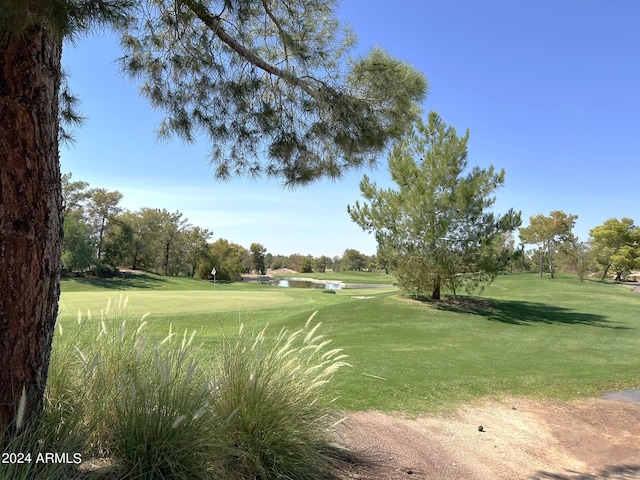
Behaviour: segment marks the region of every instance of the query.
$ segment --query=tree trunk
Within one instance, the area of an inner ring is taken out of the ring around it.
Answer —
[[[165,246],[165,253],[163,266],[164,268],[164,272],[166,276],[169,276],[169,268],[170,248],[170,244],[168,241]]]
[[[604,269],[603,273],[601,277],[601,280],[604,280],[607,276],[609,269],[611,265],[612,264],[607,264],[605,268]]]
[[[549,251],[547,256],[548,258],[550,274],[550,278],[552,279],[556,278],[554,276],[553,257],[550,251]]]
[[[58,308],[61,264],[62,224],[62,202],[58,144],[59,125],[58,112],[58,97],[61,74],[60,62],[62,45],[61,39],[50,30],[41,26],[31,26],[20,34],[0,36],[0,428],[14,429],[17,424],[27,422],[41,407],[48,371],[52,341]],[[26,400],[25,416],[20,419],[16,416],[23,392]]]
[[[544,258],[544,251],[541,247],[540,252],[540,259],[539,274],[540,278],[543,278],[543,274]]]
[[[99,234],[98,250],[97,257],[97,263],[100,263],[102,259],[102,253],[103,237],[106,218],[104,217],[103,216],[101,223]]]
[[[441,282],[439,274],[435,279],[431,296],[432,301],[433,300],[440,300],[441,298],[441,292],[440,294],[441,288]]]
[[[135,242],[134,245],[134,252],[133,256],[131,269],[133,270],[137,270],[138,268],[138,264],[139,254],[142,247],[142,246],[139,242]]]

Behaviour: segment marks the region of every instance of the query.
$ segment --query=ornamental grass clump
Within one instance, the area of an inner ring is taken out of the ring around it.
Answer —
[[[121,298],[114,306],[110,305],[97,316],[79,315],[77,321],[58,322],[44,406],[36,436],[17,436],[10,446],[34,452],[40,451],[69,452],[73,459],[92,460],[100,457],[108,464],[107,477],[120,479],[251,480],[288,479],[318,480],[331,477],[331,471],[338,461],[328,433],[337,420],[331,408],[332,400],[326,396],[324,387],[338,369],[346,364],[341,349],[330,349],[330,341],[317,334],[320,324],[311,327],[312,315],[305,327],[291,333],[284,329],[271,338],[266,328],[252,335],[241,328],[236,339],[223,342],[219,349],[207,351],[194,345],[194,334],[176,335],[172,328],[163,340],[146,334],[146,317],[131,322],[126,313],[126,301]],[[51,475],[39,468],[37,478],[75,478],[87,466],[75,464],[51,467]],[[36,478],[29,468],[8,470],[0,464],[0,479]]]
[[[337,370],[347,364],[341,350],[329,348],[330,341],[317,334],[319,323],[312,327],[313,314],[304,327],[294,332],[283,330],[273,339],[269,339],[266,328],[252,335],[241,328],[236,340],[224,342],[216,363],[215,376],[221,380],[214,390],[212,406],[218,419],[220,441],[219,452],[223,455],[226,474],[223,478],[289,479],[312,480],[330,478],[330,470],[336,460],[329,436],[332,426],[339,422],[330,408],[333,400],[327,397],[323,388]]]
[[[52,402],[52,398],[49,396],[44,399],[45,407],[37,416],[28,419],[20,418],[19,427],[14,429],[15,424],[8,430],[0,433],[0,452],[1,456],[0,467],[0,480],[47,480],[74,479],[77,475],[77,468],[81,461],[85,441],[78,412],[72,399],[59,397],[60,403]],[[55,458],[50,457],[55,454]]]
[[[215,433],[210,416],[210,383],[198,373],[198,363],[193,356],[192,336],[185,333],[181,339],[174,339],[171,332],[162,342],[147,346],[138,345],[138,368],[122,374],[117,380],[117,395],[114,400],[110,443],[111,454],[125,478],[166,478],[187,480],[210,478]]]
[[[126,300],[120,299],[113,309],[103,310],[97,323],[90,315],[78,317],[78,328],[73,329],[74,360],[57,368],[64,369],[68,388],[81,393],[84,405],[83,416],[88,436],[87,455],[108,458],[119,478],[154,479],[202,479],[215,478],[212,459],[213,420],[210,416],[211,385],[196,357],[197,349],[193,344],[194,334],[177,336],[172,330],[162,341],[154,341],[145,334],[146,320],[144,316],[137,322],[132,322],[126,316]],[[56,370],[54,375],[62,374]]]

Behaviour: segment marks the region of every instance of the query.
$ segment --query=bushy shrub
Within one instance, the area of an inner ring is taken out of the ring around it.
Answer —
[[[103,262],[99,262],[94,266],[93,273],[96,277],[108,278],[117,276],[120,272],[118,268],[112,265]]]

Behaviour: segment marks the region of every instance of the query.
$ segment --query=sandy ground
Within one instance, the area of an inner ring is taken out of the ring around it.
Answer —
[[[340,474],[342,479],[379,480],[418,479],[469,480],[553,480],[640,479],[640,405],[604,399],[591,399],[573,403],[513,399],[498,403],[494,402],[464,407],[454,414],[409,418],[372,411],[352,413],[339,431],[339,442],[354,452],[358,461]]]

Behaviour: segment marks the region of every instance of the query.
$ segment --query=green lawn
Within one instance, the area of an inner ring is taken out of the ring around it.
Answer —
[[[532,275],[516,275],[499,279],[484,292],[487,305],[436,306],[400,301],[397,296],[375,299],[346,312],[341,306],[321,312],[320,320],[326,318],[331,326],[330,336],[350,353],[354,369],[338,375],[336,389],[342,393],[345,407],[357,410],[371,408],[414,412],[451,407],[486,396],[517,395],[540,398],[549,397],[567,399],[600,394],[608,390],[640,387],[640,295],[632,294],[620,286],[593,282],[580,286],[574,277],[541,280]]]
[[[122,280],[122,289],[107,285],[83,284],[75,280],[64,281],[60,306],[63,325],[70,324],[78,309],[102,309],[109,298],[116,300],[121,293],[129,297],[129,312],[134,316],[150,311],[149,330],[158,335],[167,334],[170,323],[175,330],[196,330],[205,349],[216,348],[221,336],[232,336],[241,323],[255,330],[268,323],[274,335],[282,328],[298,329],[312,312],[318,310],[315,320],[323,322],[321,331],[348,354],[352,368],[341,370],[329,386],[339,398],[338,405],[349,410],[381,409],[388,411],[399,410],[412,413],[450,408],[485,397],[508,395],[568,399],[597,395],[609,390],[640,387],[640,296],[621,285],[590,280],[581,285],[575,276],[539,279],[534,273],[501,276],[474,299],[462,298],[460,302],[432,304],[416,302],[384,289],[354,292],[345,289],[334,295],[311,289],[292,289],[245,283],[215,284],[187,279],[167,279],[150,275],[137,281],[142,286],[126,284],[129,279]],[[364,294],[373,298],[354,298]],[[369,272],[354,272],[356,277]]]
[[[128,274],[121,277],[113,278],[73,277],[66,277],[62,279],[61,284],[62,292],[96,292],[133,291],[138,290],[147,291],[151,290],[170,291],[198,290],[209,291],[219,287],[222,288],[228,288],[231,284],[235,290],[240,284],[226,283],[216,284],[203,280],[199,280],[188,277],[168,277],[156,275],[148,273],[143,274],[133,275]]]

